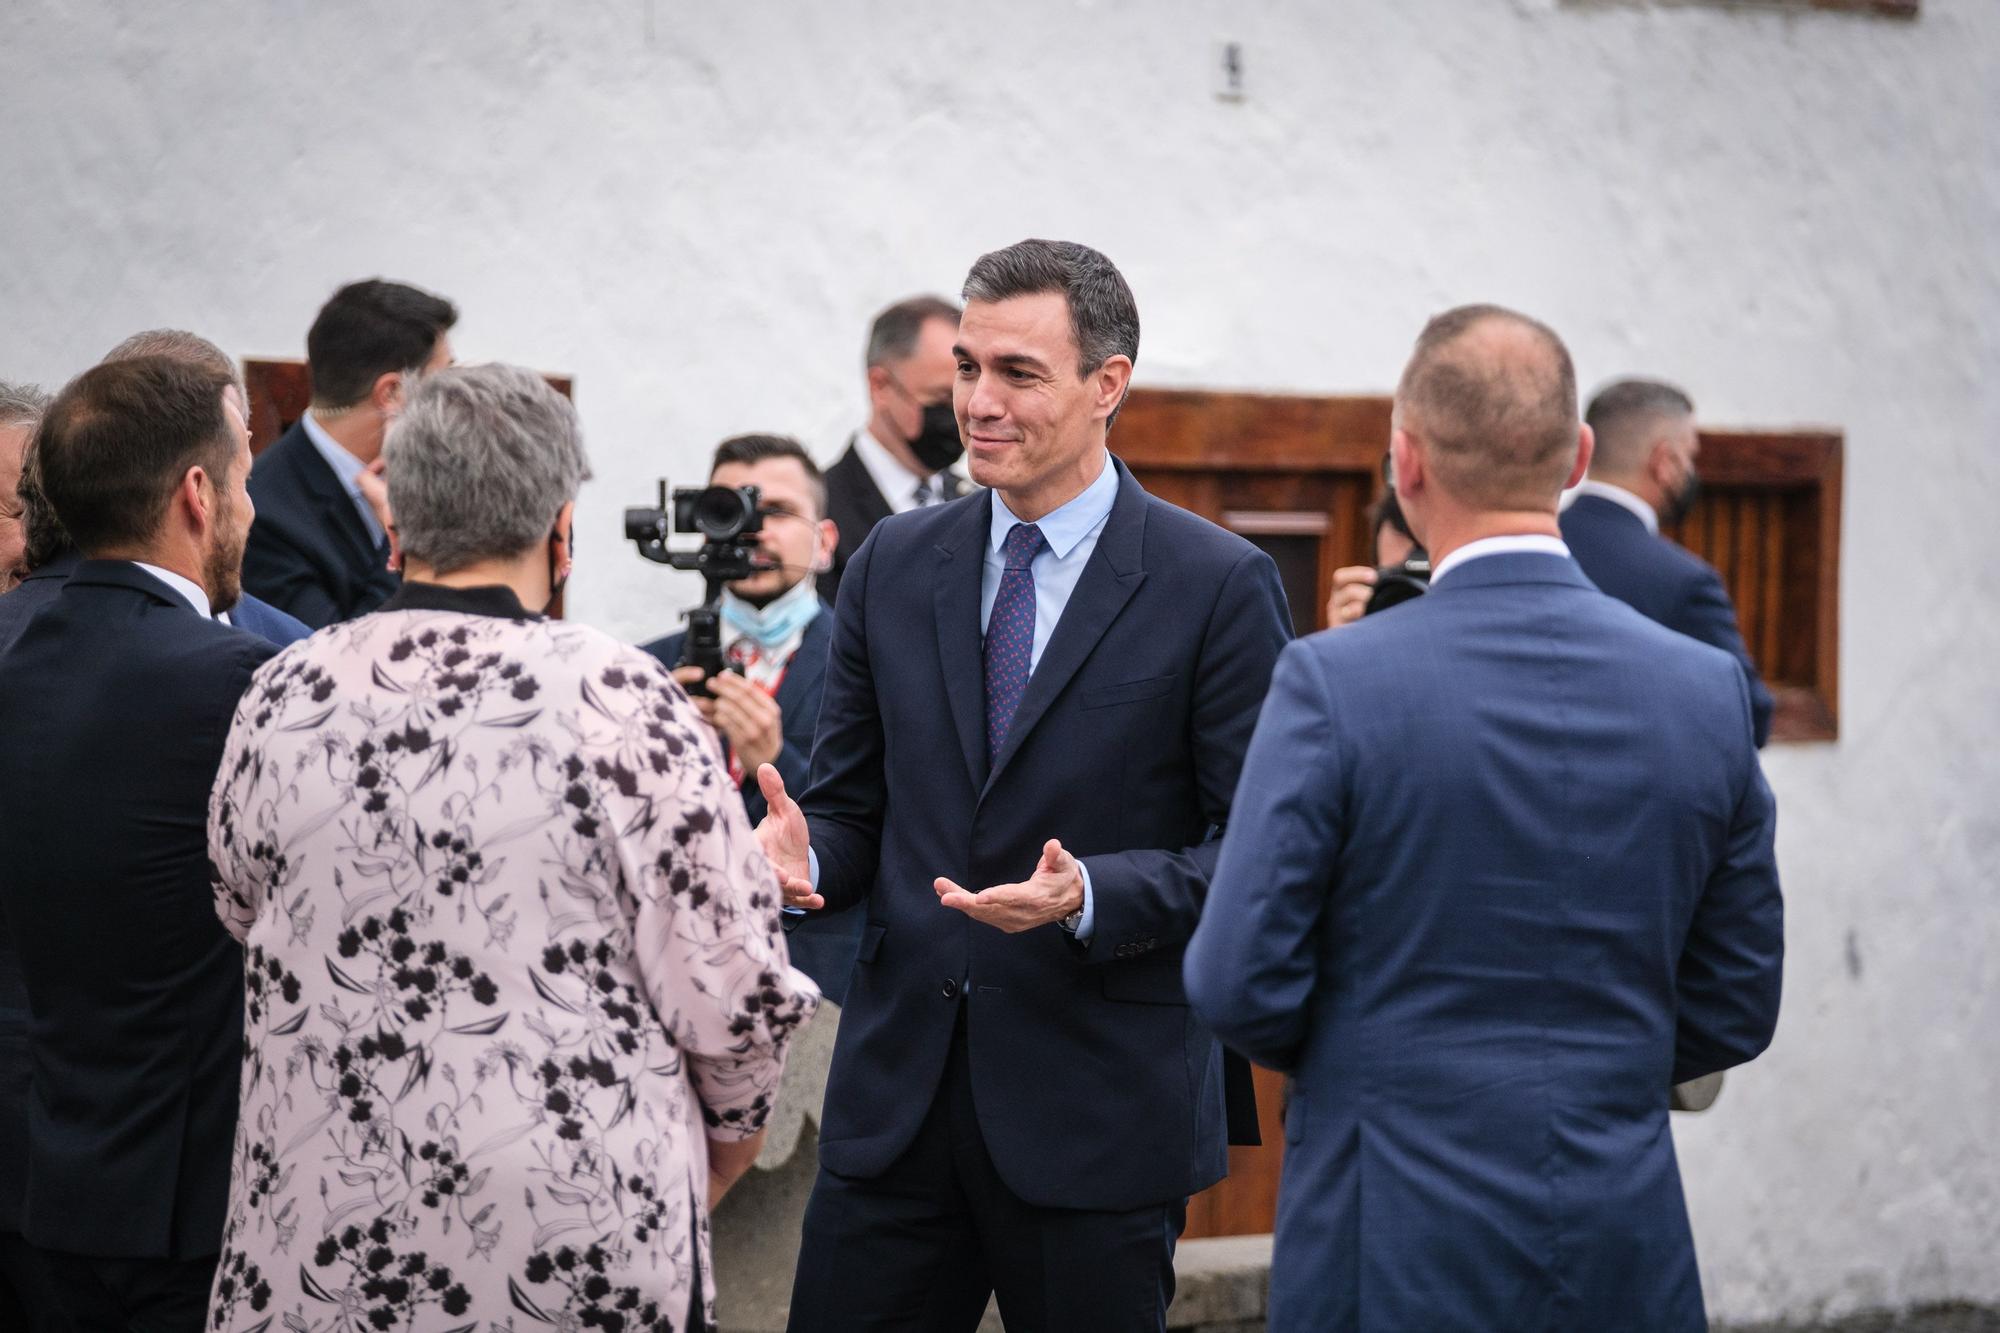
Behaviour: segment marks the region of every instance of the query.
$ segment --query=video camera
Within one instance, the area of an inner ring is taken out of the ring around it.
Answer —
[[[625,537],[634,542],[640,555],[650,561],[701,574],[705,582],[704,603],[687,613],[688,629],[679,665],[699,666],[705,678],[726,669],[720,641],[720,597],[725,584],[745,579],[769,564],[760,562],[760,546],[744,537],[762,530],[761,492],[757,486],[682,488],[669,492],[667,480],[660,480],[656,506],[626,508],[624,519]],[[702,545],[694,550],[672,550],[666,543],[672,534],[702,536]],[[703,681],[688,686],[691,696],[709,693]]]

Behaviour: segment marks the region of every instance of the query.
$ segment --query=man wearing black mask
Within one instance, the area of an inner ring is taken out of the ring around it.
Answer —
[[[871,415],[865,426],[851,437],[845,453],[826,471],[827,515],[838,528],[839,538],[830,569],[818,575],[819,591],[829,604],[836,602],[840,576],[846,564],[877,523],[893,514],[959,498],[971,487],[950,468],[964,452],[951,402],[955,369],[952,348],[959,324],[960,308],[938,296],[919,296],[900,301],[881,312],[872,323],[866,351],[866,373]]]
[[[1684,392],[1666,383],[1634,378],[1613,382],[1593,397],[1584,417],[1597,439],[1587,478],[1565,497],[1560,522],[1562,536],[1584,573],[1603,591],[1671,629],[1728,651],[1739,661],[1749,684],[1756,743],[1761,747],[1768,737],[1774,704],[1746,650],[1730,597],[1718,573],[1699,557],[1662,536],[1660,529],[1678,524],[1691,510],[1699,488],[1695,462],[1700,447],[1692,401]]]

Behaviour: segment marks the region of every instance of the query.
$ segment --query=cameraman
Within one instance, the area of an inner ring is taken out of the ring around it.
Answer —
[[[1405,518],[1394,490],[1390,488],[1370,509],[1369,516],[1373,537],[1374,566],[1341,567],[1333,575],[1333,591],[1326,607],[1327,625],[1333,627],[1357,621],[1365,612],[1378,582],[1378,569],[1400,569],[1420,547]]]
[[[712,486],[759,488],[764,525],[746,537],[773,566],[726,586],[721,603],[723,654],[733,669],[706,679],[710,695],[694,697],[695,705],[722,736],[735,779],[753,826],[767,810],[755,776],[760,764],[773,763],[793,792],[805,789],[832,632],[832,610],[818,595],[815,576],[828,568],[838,537],[836,525],[826,517],[826,489],[820,470],[797,441],[778,435],[746,434],[724,440],[715,450],[709,481]],[[841,1003],[861,923],[858,914],[816,914],[798,923],[790,938],[793,963],[812,977],[830,1001]],[[704,679],[700,667],[679,666],[686,637],[684,630],[642,645],[685,685]]]

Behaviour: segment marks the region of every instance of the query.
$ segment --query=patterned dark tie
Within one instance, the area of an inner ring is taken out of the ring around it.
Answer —
[[[929,478],[920,481],[914,492],[913,497],[915,507],[920,508],[929,506],[933,499],[933,489]]]
[[[1030,677],[1037,611],[1032,561],[1045,544],[1040,531],[1034,524],[1017,524],[1005,537],[1002,550],[1004,568],[988,622],[984,645],[986,702],[987,755],[990,768],[1001,749]]]

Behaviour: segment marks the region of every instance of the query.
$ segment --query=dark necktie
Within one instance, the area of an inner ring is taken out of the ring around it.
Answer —
[[[1036,621],[1036,601],[1032,561],[1045,544],[1038,526],[1018,523],[1005,537],[1002,550],[1004,568],[987,625],[984,648],[985,663],[987,754],[990,767],[1001,749],[1030,676]]]
[[[932,503],[933,495],[931,480],[927,478],[920,481],[914,492],[914,503],[917,508],[927,507]]]

